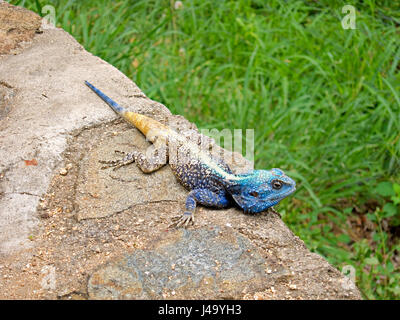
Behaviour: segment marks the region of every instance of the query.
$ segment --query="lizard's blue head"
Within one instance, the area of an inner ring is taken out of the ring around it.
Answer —
[[[283,199],[293,193],[296,189],[296,183],[281,170],[276,168],[269,170],[255,170],[249,174],[239,175],[240,179],[227,186],[227,190],[232,196],[236,203],[246,212],[251,213],[255,213],[263,211],[277,204]]]

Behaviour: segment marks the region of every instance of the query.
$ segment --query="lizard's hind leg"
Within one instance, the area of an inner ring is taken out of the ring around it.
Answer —
[[[135,158],[134,153],[128,153],[123,151],[115,150],[115,153],[118,153],[124,155],[124,156],[122,159],[106,161],[104,160],[99,160],[100,164],[101,163],[106,165],[100,168],[103,169],[114,167],[113,168],[113,170],[115,170],[121,167],[129,164],[135,161]]]
[[[125,156],[121,159],[117,160],[105,161],[100,160],[99,162],[105,164],[102,169],[113,167],[113,171],[121,167],[129,164],[135,162],[141,170],[145,173],[149,173],[153,172],[157,170],[166,164],[168,160],[167,157],[167,146],[157,146],[153,145],[148,148],[146,153],[138,151],[129,152],[129,153],[121,151],[115,150],[115,152]]]

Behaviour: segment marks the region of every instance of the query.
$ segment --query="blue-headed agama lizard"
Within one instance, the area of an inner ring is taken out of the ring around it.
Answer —
[[[296,190],[296,183],[281,170],[277,168],[269,170],[255,170],[242,174],[234,174],[224,161],[213,156],[208,152],[171,128],[151,118],[128,110],[115,102],[90,83],[85,81],[86,85],[90,88],[118,114],[144,134],[152,144],[150,152],[133,151],[129,153],[121,152],[124,156],[120,160],[108,161],[99,161],[115,169],[127,164],[135,162],[144,173],[150,173],[156,171],[168,162],[175,176],[184,187],[189,190],[185,205],[186,209],[182,216],[175,218],[172,226],[185,227],[194,222],[194,212],[197,204],[217,208],[225,208],[235,203],[247,213],[258,213],[277,204]]]

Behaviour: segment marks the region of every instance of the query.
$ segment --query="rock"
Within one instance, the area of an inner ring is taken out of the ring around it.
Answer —
[[[65,168],[61,168],[59,172],[59,174],[64,176],[68,174],[68,170]]]
[[[187,192],[176,180],[168,166],[152,174],[143,174],[134,164],[115,171],[100,168],[99,160],[114,159],[114,150],[128,151],[133,148],[145,149],[149,144],[138,131],[119,119],[83,82],[87,79],[130,110],[152,117],[199,140],[196,126],[180,116],[174,116],[165,106],[146,97],[132,81],[111,65],[87,52],[67,33],[59,28],[42,27],[40,18],[31,12],[0,1],[0,156],[0,253],[4,267],[0,269],[0,299],[79,299],[83,298],[166,299],[228,298],[243,299],[360,299],[360,294],[354,284],[317,254],[310,252],[277,215],[269,212],[249,216],[234,207],[222,210],[199,207],[196,213],[196,225],[188,230],[168,230],[171,218],[182,213]],[[251,164],[238,154],[234,154],[228,161],[236,172],[242,172]],[[222,150],[213,144],[212,149]],[[43,286],[43,278],[49,285]]]
[[[63,167],[61,155],[67,146],[67,141],[77,131],[115,119],[115,113],[100,105],[98,100],[83,83],[85,79],[91,80],[99,86],[118,95],[123,103],[135,105],[137,111],[151,111],[150,103],[157,109],[163,108],[169,114],[169,110],[148,99],[140,98],[125,98],[142,92],[129,79],[112,66],[87,52],[67,33],[61,29],[55,28],[44,29],[41,33],[34,33],[41,22],[40,17],[30,11],[4,3],[0,3],[0,24],[2,32],[7,35],[7,43],[21,43],[9,37],[18,31],[8,32],[10,30],[24,30],[30,35],[23,38],[24,46],[13,46],[13,52],[9,55],[0,55],[0,185],[0,254],[6,254],[31,245],[27,238],[29,232],[38,226],[36,210],[40,196],[46,192],[54,171]],[[26,164],[23,160],[35,158],[36,166]],[[116,88],[124,91],[116,92],[109,87],[109,83],[114,83]],[[19,226],[16,231],[15,224]]]
[[[163,299],[167,298],[182,299],[201,299],[205,297],[212,299],[232,299],[239,298],[245,293],[260,290],[272,282],[272,276],[268,279],[265,272],[266,262],[249,240],[237,233],[232,233],[229,229],[217,227],[204,229],[175,231],[163,239],[154,243],[149,250],[137,250],[118,261],[109,264],[96,271],[89,280],[88,289],[90,299]]]
[[[135,205],[146,204],[163,201],[178,201],[182,202],[185,200],[186,192],[183,187],[176,183],[176,180],[171,170],[167,166],[150,175],[144,175],[136,165],[122,167],[114,172],[112,169],[101,170],[103,164],[99,163],[99,159],[112,159],[117,157],[114,150],[129,151],[133,146],[143,150],[149,145],[138,130],[126,130],[125,132],[121,132],[117,135],[112,135],[111,138],[103,137],[103,141],[100,141],[91,147],[91,151],[79,165],[80,169],[80,175],[77,179],[76,186],[77,193],[76,198],[76,204],[80,209],[76,216],[77,220],[106,217],[128,209]],[[81,143],[85,143],[83,139],[79,139]],[[161,190],[161,192],[155,192],[155,190]]]
[[[40,16],[30,11],[20,7],[16,7],[5,3],[0,3],[0,55],[9,53],[23,42],[28,42],[34,37],[35,33],[40,32],[41,20]]]
[[[282,262],[283,255],[274,256],[255,246],[249,239],[227,227],[216,226],[192,230],[179,230],[160,237],[143,250],[137,250],[125,255],[118,260],[107,263],[92,274],[88,283],[88,293],[90,299],[204,299],[242,299],[248,297],[261,296],[265,299],[315,299],[360,298],[354,287],[344,287],[343,282],[343,275],[315,255],[308,253],[306,248],[291,250],[296,255],[303,251],[304,257],[308,262],[307,267],[298,261],[285,257]],[[318,270],[318,275],[313,274]]]

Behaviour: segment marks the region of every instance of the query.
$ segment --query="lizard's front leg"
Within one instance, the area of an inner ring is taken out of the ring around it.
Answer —
[[[182,216],[177,217],[173,219],[175,221],[169,227],[178,227],[182,226],[186,227],[190,224],[194,224],[194,212],[196,208],[197,202],[205,206],[219,208],[224,208],[229,206],[229,201],[224,192],[219,192],[221,193],[214,192],[208,189],[193,189],[189,194],[186,200],[186,209]]]

